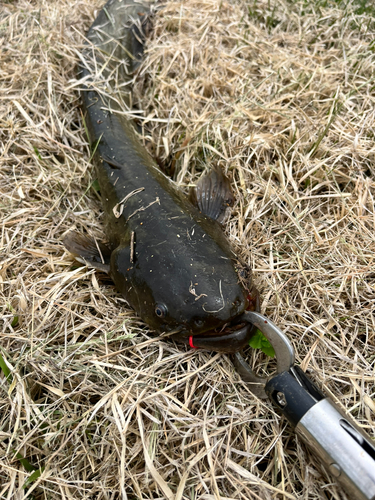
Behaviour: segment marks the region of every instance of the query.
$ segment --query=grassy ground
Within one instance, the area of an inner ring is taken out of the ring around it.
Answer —
[[[0,397],[0,499],[238,499],[346,499],[287,425],[266,402],[259,402],[238,378],[227,356],[190,350],[159,339],[133,314],[105,276],[75,264],[60,242],[68,230],[77,227],[103,240],[104,230],[80,109],[76,69],[85,34],[102,0],[17,0],[3,3],[0,13],[0,195],[1,228],[0,257],[1,356]],[[237,202],[225,229],[236,250],[251,266],[262,297],[262,310],[287,333],[296,349],[298,362],[339,406],[355,418],[361,427],[374,437],[375,289],[374,47],[375,11],[367,2],[342,1],[189,0],[169,3],[157,16],[144,63],[136,79],[134,100],[142,112],[145,138],[152,153],[184,189],[212,165],[219,164],[230,177]],[[248,352],[248,359],[263,373],[269,362],[263,354]]]

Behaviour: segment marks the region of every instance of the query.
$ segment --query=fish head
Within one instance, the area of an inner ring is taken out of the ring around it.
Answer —
[[[114,250],[111,259],[111,275],[118,289],[143,320],[152,328],[161,332],[182,332],[188,335],[198,335],[218,329],[240,317],[249,306],[249,292],[239,279],[235,263],[232,259],[213,254],[198,258],[174,258],[171,252],[157,254],[156,249],[143,260],[141,250],[131,265],[128,248]]]

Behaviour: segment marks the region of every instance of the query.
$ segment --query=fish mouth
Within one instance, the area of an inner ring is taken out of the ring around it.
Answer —
[[[236,318],[231,322],[225,324],[220,328],[206,332],[202,334],[193,335],[189,332],[180,332],[172,337],[176,340],[183,342],[193,348],[199,348],[212,351],[224,353],[233,353],[241,351],[248,343],[249,341],[256,332],[257,328],[244,317],[246,315],[242,315]]]

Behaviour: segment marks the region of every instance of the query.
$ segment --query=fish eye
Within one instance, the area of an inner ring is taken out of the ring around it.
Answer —
[[[196,319],[194,322],[197,327],[199,328],[203,326],[203,321],[199,319]]]
[[[163,304],[157,304],[155,307],[155,314],[160,318],[164,318],[167,314],[167,307]]]

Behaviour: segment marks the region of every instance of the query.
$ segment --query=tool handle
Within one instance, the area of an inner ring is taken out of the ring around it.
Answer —
[[[269,380],[265,388],[266,392],[271,400],[281,411],[295,428],[297,433],[307,445],[321,460],[328,470],[343,487],[351,499],[362,500],[375,500],[375,447],[371,439],[330,400],[324,396],[298,367],[293,367],[290,371],[279,374]]]

